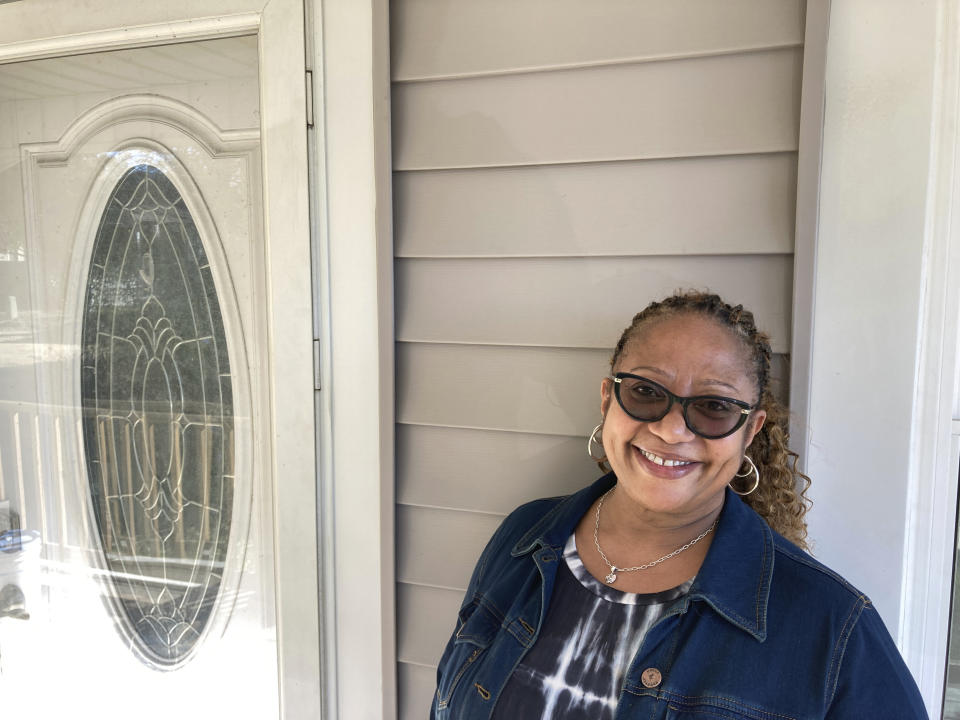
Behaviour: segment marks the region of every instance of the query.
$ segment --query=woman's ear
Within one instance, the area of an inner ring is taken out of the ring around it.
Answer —
[[[767,414],[765,410],[755,410],[748,420],[748,428],[746,438],[746,446],[749,446],[758,432],[760,431],[764,424]]]
[[[601,383],[601,407],[600,405],[601,418],[605,418],[613,396],[613,381],[609,378],[605,377]]]

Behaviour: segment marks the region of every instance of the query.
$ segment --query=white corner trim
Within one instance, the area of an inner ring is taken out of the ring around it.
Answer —
[[[960,137],[957,119],[960,108],[960,3],[956,0],[940,0],[938,11],[938,40],[934,82],[933,116],[923,257],[922,299],[917,364],[917,377],[904,539],[905,559],[898,644],[919,685],[931,717],[940,715],[946,662],[956,525],[957,479],[953,409],[958,396],[958,347],[960,319],[960,222]]]
[[[819,198],[825,94],[827,40],[829,29],[830,0],[808,0],[806,11],[797,172],[796,213],[794,243],[793,307],[790,384],[790,435],[792,448],[799,452],[801,467],[808,456],[809,434],[808,424],[810,401],[813,328],[815,313],[815,276],[819,214]]]

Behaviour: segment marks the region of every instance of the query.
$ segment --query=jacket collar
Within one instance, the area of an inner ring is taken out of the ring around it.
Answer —
[[[762,642],[767,636],[767,608],[774,566],[774,544],[773,533],[768,524],[728,488],[712,544],[688,595],[691,600],[702,599],[724,618]]]
[[[704,562],[687,596],[687,600],[702,600],[727,621],[740,628],[762,643],[767,633],[767,608],[773,571],[774,557],[773,533],[767,524],[733,492],[728,489],[712,543]],[[546,514],[518,541],[510,553],[516,557],[529,553],[540,547],[550,547],[559,551],[593,502],[616,483],[616,478],[611,472],[586,488],[562,500]]]
[[[530,529],[517,543],[511,553],[514,557],[529,553],[540,547],[562,548],[580,520],[597,498],[611,488],[617,482],[614,473],[609,473],[587,487],[563,499],[557,504],[536,523]]]

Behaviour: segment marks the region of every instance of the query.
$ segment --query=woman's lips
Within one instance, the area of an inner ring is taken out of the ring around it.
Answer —
[[[670,479],[679,478],[693,471],[700,463],[696,461],[685,460],[678,457],[666,458],[641,449],[632,445],[635,456],[640,464],[651,474],[660,477]]]

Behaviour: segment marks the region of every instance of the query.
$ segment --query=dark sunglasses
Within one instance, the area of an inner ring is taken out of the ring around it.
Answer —
[[[732,434],[741,427],[754,407],[745,402],[727,397],[708,395],[688,397],[678,396],[659,384],[641,376],[619,372],[612,377],[615,395],[620,406],[630,417],[643,422],[657,422],[667,415],[675,402],[680,403],[686,427],[693,433],[706,439],[719,439]]]

